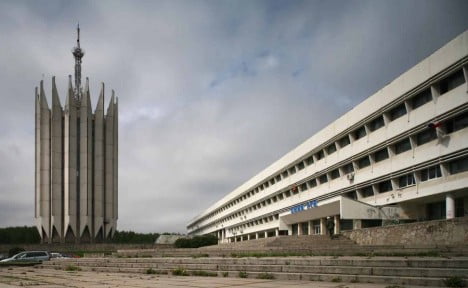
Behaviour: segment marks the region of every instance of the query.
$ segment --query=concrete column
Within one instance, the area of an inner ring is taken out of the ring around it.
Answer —
[[[302,224],[303,223],[297,223],[298,227],[298,235],[303,235]]]
[[[334,218],[334,225],[335,223],[334,230],[334,234],[339,234],[340,232],[340,217],[339,215],[335,215]]]
[[[312,221],[308,221],[308,235],[312,235],[313,233],[313,228]]]
[[[105,136],[104,134],[105,144],[105,151],[104,155],[105,159],[104,164],[105,183],[104,196],[105,231],[105,235],[106,239],[112,237],[115,232],[114,221],[114,187],[113,189],[114,181],[114,144],[113,146],[114,138],[114,96],[112,95],[107,109],[107,113],[104,118]]]
[[[247,235],[247,240],[252,240],[250,238],[250,234]]]
[[[278,237],[279,235],[279,229],[276,229],[275,232],[275,236]]]
[[[256,237],[256,239],[259,239],[259,233],[257,233],[259,232],[255,233]]]
[[[452,194],[451,193],[447,193],[446,196],[446,219],[453,219],[455,216],[455,202]]]
[[[353,222],[353,229],[361,229],[362,227],[362,220],[358,219],[354,219]]]
[[[104,219],[104,94],[105,90],[102,82],[100,94],[95,110],[94,125],[94,164],[93,170],[94,176],[94,216],[93,227],[94,237],[100,238],[104,239],[104,229],[103,225]]]
[[[326,218],[321,218],[320,221],[320,228],[321,232],[320,230],[321,234],[320,232],[321,235],[326,235],[327,231],[326,233]]]
[[[264,237],[267,238],[268,236],[268,234],[266,230],[264,233]]]

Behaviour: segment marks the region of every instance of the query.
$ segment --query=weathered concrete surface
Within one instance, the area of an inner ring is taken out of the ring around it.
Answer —
[[[342,234],[360,245],[395,245],[416,246],[420,247],[429,246],[436,246],[455,245],[468,246],[468,217],[461,217],[448,220],[439,220],[424,222],[419,222],[401,225],[397,225],[359,229],[350,231],[343,231]]]
[[[101,287],[186,287],[203,288],[226,287],[267,288],[298,287],[331,288],[345,287],[352,288],[381,288],[388,287],[388,284],[350,283],[343,284],[334,282],[291,281],[253,279],[210,277],[175,276],[161,275],[140,275],[121,273],[103,273],[88,271],[67,272],[62,270],[42,269],[37,269],[33,267],[17,267],[10,270],[7,268],[0,268],[0,287],[18,287],[23,286],[46,287],[52,288],[59,287],[78,287],[82,288]],[[421,287],[405,285],[406,288]]]

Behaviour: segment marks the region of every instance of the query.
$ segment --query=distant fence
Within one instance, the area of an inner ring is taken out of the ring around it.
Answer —
[[[462,217],[446,220],[438,220],[397,225],[392,225],[380,227],[366,228],[340,232],[345,236],[354,241],[360,245],[392,245],[421,246],[468,245],[468,217]]]
[[[43,250],[57,252],[62,252],[81,251],[85,252],[104,251],[115,251],[123,249],[140,249],[163,248],[158,245],[152,244],[123,244],[109,243],[79,244],[70,244],[65,244],[4,244],[0,245],[0,252],[6,252],[10,249],[14,247],[20,247],[26,250]],[[165,247],[168,245],[162,245]]]

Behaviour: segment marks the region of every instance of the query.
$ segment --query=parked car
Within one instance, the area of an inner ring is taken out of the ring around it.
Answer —
[[[50,256],[48,252],[44,251],[25,251],[12,256],[12,257],[1,260],[0,262],[18,262],[37,261],[45,261],[50,259]]]
[[[7,257],[3,254],[0,254],[0,260],[2,260],[6,258]]]

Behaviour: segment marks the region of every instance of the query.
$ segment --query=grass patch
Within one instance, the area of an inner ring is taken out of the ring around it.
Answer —
[[[216,277],[219,275],[215,272],[201,271],[192,271],[191,274],[193,276],[211,277]]]
[[[172,271],[172,275],[179,276],[189,276],[189,274],[184,268],[178,267],[180,268],[177,268],[173,270]]]
[[[259,274],[258,274],[256,278],[259,279],[275,279],[274,275],[270,273],[261,273]]]
[[[342,279],[339,277],[335,277],[337,278],[334,278],[330,281],[336,283],[342,282]]]
[[[227,277],[229,276],[229,272],[224,272],[223,271],[222,276],[226,278]]]
[[[239,275],[238,273],[239,278],[247,278],[248,277],[248,273],[244,271],[239,271]]]
[[[69,271],[70,272],[75,271],[79,271],[83,270],[79,267],[74,265],[69,265],[65,267],[65,271]]]
[[[456,276],[452,277],[447,278],[443,281],[446,287],[466,287],[466,281],[460,277]]]

